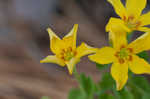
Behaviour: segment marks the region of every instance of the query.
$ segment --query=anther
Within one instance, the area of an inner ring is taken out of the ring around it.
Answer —
[[[119,59],[119,63],[122,64],[125,62],[124,59]]]
[[[133,59],[131,55],[130,55],[129,54],[129,59],[127,60],[132,61]]]
[[[136,22],[136,29],[141,25],[141,21],[137,21],[139,22]]]
[[[126,21],[127,17],[126,19],[126,16],[123,16],[123,20]]]
[[[127,48],[130,53],[133,53],[133,49],[131,48]]]
[[[134,18],[134,16],[129,16],[127,21],[129,22],[133,20]]]

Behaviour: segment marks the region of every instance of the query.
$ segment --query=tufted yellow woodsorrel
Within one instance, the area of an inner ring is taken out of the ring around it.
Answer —
[[[126,2],[125,7],[122,3],[121,0],[108,0],[108,2],[110,2],[113,6],[115,10],[115,12],[121,17],[119,18],[111,18],[107,25],[113,26],[114,25],[118,23],[120,24],[120,27],[126,27],[126,29],[132,31],[136,30],[141,31],[148,31],[149,29],[149,28],[144,26],[149,25],[150,25],[150,12],[146,13],[147,14],[142,14],[142,10],[145,8],[147,1],[148,0],[126,0]],[[107,29],[109,28],[107,28],[106,31],[108,31]]]
[[[50,38],[50,45],[51,51],[56,55],[48,55],[48,56],[39,62],[44,63],[55,63],[61,66],[63,66],[67,65],[67,67],[69,71],[70,74],[72,74],[75,64],[77,64],[80,60],[81,57],[86,55],[89,54],[94,53],[96,49],[89,46],[84,43],[83,43],[78,47],[76,47],[76,37],[78,28],[78,24],[75,24],[72,30],[62,39],[60,39],[49,27],[47,30],[49,34]]]
[[[144,34],[140,37],[135,40],[129,44],[127,43],[126,34],[127,36],[126,32],[120,33],[120,31],[116,31],[113,33],[109,33],[111,34],[112,44],[113,42],[113,47],[105,47],[98,50],[96,54],[92,55],[89,56],[89,59],[100,64],[107,64],[112,63],[111,70],[111,74],[114,79],[116,82],[117,90],[121,90],[126,83],[128,79],[128,69],[130,69],[133,73],[138,74],[142,74],[146,73],[150,74],[150,64],[148,63],[143,59],[137,56],[136,54],[141,52],[143,51],[150,50],[150,45],[149,47],[150,41],[150,32],[148,32]]]

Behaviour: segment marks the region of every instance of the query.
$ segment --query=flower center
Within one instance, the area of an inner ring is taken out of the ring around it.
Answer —
[[[126,48],[122,48],[119,53],[119,57],[122,59],[129,57],[128,56],[128,50],[127,52]]]
[[[64,60],[64,61],[68,61],[71,60],[75,55],[76,57],[76,53],[77,54],[75,50],[72,49],[72,47],[70,47],[66,49],[62,49],[61,53],[60,54],[60,58]]]
[[[116,52],[115,56],[116,56],[120,64],[121,63],[122,64],[126,61],[131,61],[132,59],[132,49],[130,48],[122,48],[117,52]]]
[[[128,28],[132,29],[133,30],[137,30],[138,28],[141,24],[141,22],[134,19],[136,18],[134,16],[130,16],[128,17],[124,16],[123,19]]]

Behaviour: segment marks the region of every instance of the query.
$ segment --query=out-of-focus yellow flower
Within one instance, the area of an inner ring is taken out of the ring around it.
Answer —
[[[89,54],[94,53],[96,49],[89,46],[84,43],[83,43],[78,47],[76,47],[76,37],[78,28],[78,24],[75,24],[72,30],[62,39],[60,39],[49,27],[47,30],[49,34],[50,38],[50,45],[51,51],[56,55],[50,55],[45,58],[39,62],[42,63],[55,63],[59,65],[64,67],[66,64],[70,74],[72,74],[75,64],[77,64],[77,62],[79,62],[81,57],[86,55]]]
[[[133,73],[138,74],[142,74],[146,73],[150,74],[150,64],[148,63],[143,59],[137,56],[136,54],[143,51],[148,50],[150,49],[150,45],[149,47],[150,41],[150,32],[148,32],[144,34],[140,37],[135,40],[129,44],[127,43],[126,36],[127,35],[126,32],[121,33],[117,31],[113,32],[115,33],[111,33],[112,43],[113,43],[113,47],[105,47],[98,50],[96,54],[92,55],[89,56],[89,59],[100,64],[108,64],[113,63],[111,67],[111,74],[114,79],[115,79],[117,86],[117,90],[121,90],[126,83],[128,79],[128,69],[130,69]]]
[[[120,27],[126,28],[126,30],[131,32],[132,31],[136,30],[141,31],[148,31],[149,29],[150,28],[146,27],[145,26],[150,24],[150,12],[146,13],[147,14],[142,14],[142,10],[145,8],[147,1],[148,0],[126,0],[126,2],[125,7],[122,3],[121,0],[108,0],[108,2],[110,2],[113,6],[116,12],[120,17],[121,18],[111,18],[107,26],[106,27],[106,31],[109,31],[110,28],[109,27],[114,25],[118,23],[120,24]],[[117,28],[119,28],[118,26]]]

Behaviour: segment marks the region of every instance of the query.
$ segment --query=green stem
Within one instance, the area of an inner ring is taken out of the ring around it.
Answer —
[[[75,66],[74,71],[73,73],[75,77],[78,82],[80,81],[80,76],[77,71],[75,65],[74,68]]]

